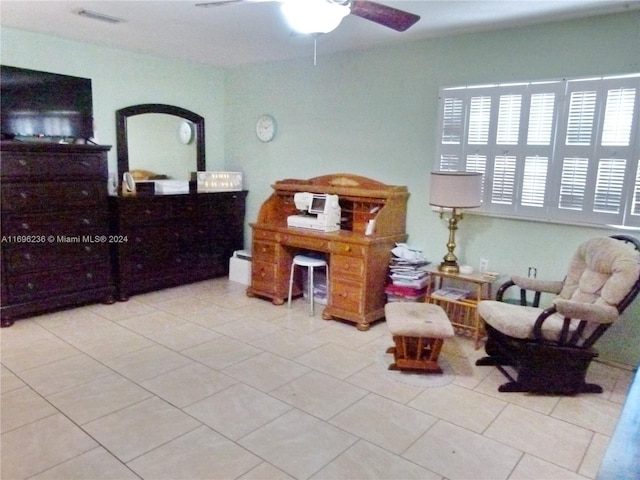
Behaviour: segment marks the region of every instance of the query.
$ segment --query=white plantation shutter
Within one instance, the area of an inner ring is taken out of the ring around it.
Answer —
[[[640,217],[640,163],[639,161],[636,171],[635,185],[633,191],[631,215],[635,216]]]
[[[527,156],[525,159],[524,172],[522,186],[521,205],[532,207],[544,207],[546,189],[548,162],[548,157],[532,156]]]
[[[626,76],[563,80],[503,85],[443,88],[440,97],[438,159],[436,170],[466,170],[483,173],[483,205],[476,212],[575,224],[640,226],[640,157],[639,107],[640,73]]]
[[[582,211],[584,206],[586,185],[588,166],[588,158],[564,158],[562,166],[562,170],[560,192],[559,208],[577,211]]]
[[[468,145],[487,145],[489,138],[489,131],[491,116],[492,97],[488,96],[472,96],[470,103],[470,109],[468,133]]]
[[[501,95],[500,97],[496,143],[500,145],[518,145],[519,141],[521,108],[522,102],[522,95]]]
[[[556,93],[533,93],[531,97],[528,132],[527,137],[527,145],[551,145],[554,121]]]

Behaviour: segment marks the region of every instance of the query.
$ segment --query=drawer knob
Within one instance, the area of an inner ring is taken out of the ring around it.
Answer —
[[[21,159],[20,158],[19,163],[21,166],[25,166],[27,165],[27,161],[25,159]]]
[[[88,191],[83,189],[81,192],[82,196],[87,197],[89,196],[89,192]]]
[[[21,223],[21,228],[24,230],[28,230],[30,229],[30,225],[28,223],[24,222]]]
[[[35,286],[32,282],[28,282],[27,284],[27,288],[30,290],[34,290]]]
[[[21,191],[20,194],[19,194],[22,199],[27,199],[28,197],[28,193],[24,191]]]
[[[91,223],[91,221],[89,219],[85,218],[84,217],[81,221],[82,224],[85,225],[90,225]]]
[[[90,280],[93,279],[93,274],[91,272],[87,272],[89,273],[86,273],[86,278]]]
[[[27,252],[26,251],[23,255],[23,257],[25,260],[30,261],[32,260],[32,256],[31,253]]]

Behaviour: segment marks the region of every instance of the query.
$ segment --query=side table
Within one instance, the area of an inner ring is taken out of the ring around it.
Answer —
[[[427,268],[427,272],[433,281],[428,282],[427,293],[427,301],[440,306],[445,310],[452,324],[457,331],[470,332],[474,341],[474,345],[477,350],[480,346],[481,340],[484,335],[484,330],[477,309],[477,305],[481,300],[492,298],[492,284],[498,278],[479,273],[464,274],[458,273],[447,273],[439,271],[437,266]],[[469,290],[469,295],[461,296],[457,290]]]

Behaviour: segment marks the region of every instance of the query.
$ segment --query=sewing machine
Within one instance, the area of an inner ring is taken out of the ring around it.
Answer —
[[[341,212],[338,195],[328,194],[319,194],[307,192],[297,192],[294,196],[294,201],[296,209],[304,213],[297,215],[292,215],[287,218],[287,227],[305,228],[327,232],[340,230]]]

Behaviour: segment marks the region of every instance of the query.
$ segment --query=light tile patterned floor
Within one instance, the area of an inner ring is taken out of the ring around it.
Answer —
[[[604,394],[567,397],[498,393],[497,388],[504,378],[492,368],[473,365],[482,352],[474,350],[470,341],[459,337],[446,342],[443,355],[457,373],[453,384],[427,389],[389,379],[376,361],[376,353],[392,343],[384,322],[362,333],[351,324],[321,320],[320,310],[311,318],[302,299],[291,309],[244,295],[245,287],[223,278],[136,296],[124,303],[93,305],[18,321],[13,327],[0,330],[2,370],[1,385],[1,479],[6,480],[34,479],[85,480],[112,479],[394,479],[594,479],[616,422],[631,379],[631,372],[596,363],[590,368],[589,379],[605,386]]]

